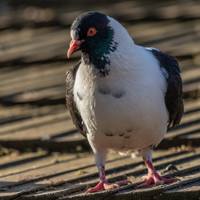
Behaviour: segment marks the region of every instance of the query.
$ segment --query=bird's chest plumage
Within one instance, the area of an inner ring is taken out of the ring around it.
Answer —
[[[149,84],[145,83],[145,80],[134,80],[133,75],[128,73],[124,76],[127,78],[111,76],[104,78],[93,77],[92,72],[87,71],[87,73],[84,68],[80,68],[77,73],[74,89],[74,97],[79,111],[88,130],[88,138],[91,145],[92,146],[119,151],[125,151],[137,149],[150,145],[157,145],[163,137],[166,131],[167,117],[165,106],[163,103],[163,97],[160,92],[153,89],[149,93]],[[164,107],[164,109],[160,109],[160,107]]]

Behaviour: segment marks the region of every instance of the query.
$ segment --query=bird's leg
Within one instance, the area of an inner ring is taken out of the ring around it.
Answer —
[[[99,159],[101,158],[96,155],[95,156],[95,161],[98,168],[100,181],[96,186],[87,190],[86,193],[93,193],[98,191],[102,189],[107,190],[111,190],[115,188],[117,188],[121,186],[126,185],[132,182],[124,180],[113,184],[114,183],[108,183],[108,182],[105,176],[105,163],[104,159]]]
[[[102,189],[107,190],[111,190],[115,188],[119,188],[120,186],[127,185],[127,184],[132,182],[124,180],[116,183],[108,183],[106,178],[105,175],[105,170],[103,166],[102,166],[99,171],[100,182],[99,182],[97,186],[94,187],[87,190],[86,193],[93,193],[98,191]]]
[[[151,183],[155,183],[157,185],[163,185],[163,184],[175,182],[179,180],[180,179],[174,178],[170,179],[166,179],[160,176],[157,172],[152,163],[152,155],[153,151],[150,149],[143,149],[142,152],[144,162],[146,165],[148,169],[148,175],[142,177],[142,179],[146,182],[144,183],[139,185],[138,188],[143,188],[148,187]]]

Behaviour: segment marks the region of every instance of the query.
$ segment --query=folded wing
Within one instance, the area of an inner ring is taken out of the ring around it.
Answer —
[[[73,122],[80,133],[85,137],[86,137],[87,130],[84,124],[81,116],[76,106],[76,104],[74,100],[73,90],[75,81],[76,73],[78,69],[81,62],[80,60],[76,65],[69,69],[66,74],[66,104],[70,112]]]

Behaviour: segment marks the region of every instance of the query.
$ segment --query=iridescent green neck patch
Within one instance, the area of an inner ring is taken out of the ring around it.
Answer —
[[[98,76],[103,77],[107,76],[110,70],[109,66],[111,63],[109,56],[111,52],[114,52],[117,48],[118,43],[116,42],[114,42],[114,30],[110,27],[109,26],[102,30],[100,36],[93,40],[92,44],[89,45],[89,51],[85,51],[83,54],[83,58],[84,58],[84,54],[87,54],[86,57],[89,58],[89,63],[91,63],[94,65],[95,69],[94,69]],[[83,59],[87,62],[88,62],[88,59]]]

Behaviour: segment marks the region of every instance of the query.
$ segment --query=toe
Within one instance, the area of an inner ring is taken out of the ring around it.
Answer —
[[[117,188],[119,188],[121,186],[126,185],[132,182],[125,180],[122,181],[118,182],[114,184],[108,183],[104,183],[104,189],[107,190],[111,190]]]
[[[91,193],[93,193],[97,191],[93,188],[91,188],[87,190],[86,193],[86,194]]]
[[[150,177],[146,180],[146,182],[137,186],[137,188],[145,188],[149,186],[153,181],[153,179],[154,178]]]
[[[98,191],[102,189],[103,189],[103,183],[102,182],[98,182],[100,183],[96,186],[87,190],[86,193],[87,195],[89,193],[93,193]]]
[[[181,180],[177,178],[174,178],[170,179],[166,179],[162,180],[164,181],[164,184],[176,182],[176,181],[180,181]]]
[[[121,187],[116,183],[117,184],[113,184],[105,183],[104,185],[104,189],[107,190],[112,190],[113,189]]]
[[[155,181],[154,179],[155,185],[161,185],[165,184],[164,180],[162,180],[156,179]]]
[[[115,183],[118,184],[120,186],[131,184],[132,184],[132,182],[125,180]]]
[[[144,181],[148,180],[149,176],[148,178],[148,175],[144,175],[146,176],[142,176],[141,179],[142,180]]]

